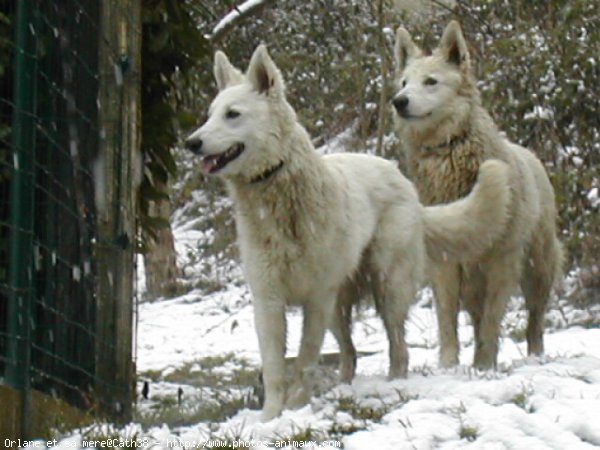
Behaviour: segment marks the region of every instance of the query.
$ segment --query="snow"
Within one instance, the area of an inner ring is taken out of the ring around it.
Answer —
[[[546,120],[552,120],[554,116],[554,112],[550,109],[535,104],[532,111],[525,113],[524,120],[533,120],[537,119]]]
[[[245,287],[230,286],[225,292],[219,292],[206,296],[196,290],[174,300],[163,301],[141,304],[139,308],[138,341],[138,358],[137,365],[138,371],[159,370],[163,371],[180,366],[182,362],[193,361],[202,357],[233,352],[240,356],[246,356],[259,363],[254,347],[258,346],[256,338],[250,333],[253,329],[253,318],[249,294]],[[232,332],[232,324],[235,319],[238,324]],[[249,339],[256,344],[248,348]],[[227,314],[227,310],[235,312]]]
[[[318,154],[329,154],[338,153],[346,151],[347,147],[346,143],[352,138],[352,128],[348,128],[337,135],[333,138],[325,142],[325,144],[315,149]]]
[[[600,206],[600,202],[599,189],[596,187],[594,187],[588,192],[587,197],[588,201],[590,202],[591,206],[595,208],[595,207]]]
[[[589,449],[600,445],[600,330],[575,327],[557,330],[546,335],[546,357],[526,359],[526,345],[503,335],[499,358],[500,370],[479,372],[471,368],[473,349],[473,330],[467,314],[460,314],[461,366],[444,370],[437,367],[437,330],[430,289],[423,289],[406,325],[410,352],[410,373],[406,380],[387,381],[387,341],[383,327],[374,310],[368,307],[354,324],[353,337],[359,351],[370,354],[358,359],[357,376],[351,385],[336,385],[302,409],[284,412],[281,417],[264,424],[259,422],[259,411],[244,409],[225,421],[172,428],[162,423],[145,430],[133,423],[120,435],[143,438],[157,449],[172,448],[177,442],[182,446],[217,446],[217,437],[232,439],[251,448],[295,448],[288,440],[303,430],[311,430],[311,437],[303,444],[321,448],[344,448],[349,450],[454,449]],[[251,299],[246,285],[232,283],[223,290],[207,295],[196,289],[175,299],[142,303],[139,308],[139,335],[137,367],[140,372],[158,371],[166,375],[201,358],[232,353],[259,367],[260,357],[253,322]],[[288,355],[297,354],[301,327],[301,315],[296,309],[288,313]],[[342,407],[347,398],[360,409],[381,411],[380,420],[359,419]],[[152,383],[153,395],[173,393],[179,388],[175,383]],[[78,433],[61,442],[56,448],[81,448],[82,438]],[[518,321],[520,300],[513,299],[506,321]],[[324,354],[336,351],[336,342],[328,334],[323,350]],[[185,387],[185,396],[204,399],[200,388]],[[224,377],[234,369],[235,363],[218,368]],[[327,434],[334,429],[357,430],[332,437]],[[194,363],[190,373],[199,373],[202,368]]]
[[[355,324],[353,336],[359,351],[377,352],[358,361],[358,375],[351,386],[337,386],[323,397],[313,399],[312,404],[297,411],[285,411],[281,418],[261,425],[258,411],[243,410],[226,422],[212,425],[211,432],[224,436],[238,436],[247,441],[265,441],[292,435],[301,429],[328,430],[334,425],[355,420],[345,412],[335,410],[335,398],[350,397],[359,404],[399,404],[384,415],[380,423],[370,423],[366,429],[341,437],[345,449],[380,449],[481,448],[582,449],[600,445],[600,355],[600,329],[571,328],[546,335],[547,356],[539,359],[524,359],[525,343],[515,343],[505,336],[502,341],[500,359],[502,369],[496,372],[478,372],[468,366],[473,351],[472,330],[465,316],[461,316],[462,365],[450,371],[436,368],[437,347],[434,314],[428,303],[429,292],[424,291],[422,300],[413,310],[407,326],[411,357],[408,380],[386,381],[384,375],[387,368],[387,339],[374,311],[368,309],[362,322]],[[236,287],[229,292],[216,294],[197,303],[196,294],[189,294],[178,299],[140,305],[140,342],[138,367],[163,371],[199,357],[234,352],[258,364],[260,359],[252,322],[252,311],[243,287]],[[163,427],[150,429],[147,435],[159,442],[158,448],[166,448],[167,443],[177,438],[190,442],[205,442],[209,437],[208,424],[199,425],[172,431]],[[291,354],[296,353],[301,323],[299,313],[289,313]],[[476,435],[472,441],[460,435],[467,425]],[[323,352],[335,351],[335,342],[328,336]],[[232,332],[231,325],[234,316],[239,324]],[[403,402],[398,400],[399,395],[406,395],[410,400]],[[223,305],[236,314],[222,312]]]

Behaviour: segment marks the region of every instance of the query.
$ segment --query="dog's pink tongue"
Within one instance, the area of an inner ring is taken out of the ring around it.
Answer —
[[[216,165],[217,163],[217,157],[211,156],[207,156],[202,159],[202,165],[201,169],[203,173],[208,174],[209,174]]]

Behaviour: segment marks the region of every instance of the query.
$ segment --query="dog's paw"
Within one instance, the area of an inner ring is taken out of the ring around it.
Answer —
[[[443,369],[447,369],[452,368],[458,366],[459,362],[458,355],[455,354],[450,352],[448,352],[440,354],[439,361],[439,367]]]
[[[339,370],[339,382],[346,384],[351,384],[355,374],[356,370],[356,354],[352,357],[343,357],[343,354],[340,359]]]
[[[281,414],[282,410],[282,407],[279,407],[275,405],[265,405],[262,410],[260,418],[260,421],[264,423],[268,422],[277,417]]]
[[[311,392],[310,388],[300,381],[297,381],[292,384],[288,390],[287,399],[285,403],[285,409],[297,409],[309,403],[311,398]]]
[[[388,372],[388,380],[401,379],[407,378],[408,370],[408,359],[402,358],[390,362],[390,366]]]
[[[496,355],[479,354],[479,355],[476,354],[474,359],[473,366],[476,369],[481,371],[496,370],[497,365],[496,360]]]

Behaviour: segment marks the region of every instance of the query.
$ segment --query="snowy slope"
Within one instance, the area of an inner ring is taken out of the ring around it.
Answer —
[[[387,367],[387,343],[383,329],[373,311],[366,311],[364,320],[355,325],[353,338],[359,350],[377,353],[358,360],[358,376],[352,386],[337,387],[302,410],[285,412],[282,418],[267,424],[258,423],[258,411],[242,411],[227,422],[210,428],[206,424],[176,431],[179,439],[197,442],[206,441],[210,435],[231,436],[260,440],[292,435],[299,429],[322,430],[325,437],[334,423],[354,420],[345,412],[336,410],[336,398],[351,397],[359,404],[369,402],[389,410],[378,423],[370,423],[366,430],[343,436],[341,441],[346,449],[515,448],[555,449],[600,447],[600,330],[574,327],[546,335],[547,355],[544,359],[524,359],[525,345],[506,338],[502,341],[500,359],[502,371],[477,373],[468,367],[472,357],[472,329],[461,315],[462,366],[454,370],[443,371],[436,368],[436,326],[432,308],[423,305],[414,307],[407,325],[411,359],[409,379],[387,382],[384,377]],[[203,300],[204,307],[192,302],[194,293],[174,301],[142,305],[138,367],[166,370],[187,360],[234,351],[258,364],[260,360],[252,323],[252,312],[242,288],[233,288],[228,296],[220,293]],[[300,315],[292,312],[289,316],[290,324],[289,346],[292,354],[297,350],[300,326]],[[177,435],[172,431],[160,428],[148,432],[164,444]],[[335,351],[336,344],[329,335],[323,352]],[[230,307],[237,303],[239,307],[234,314],[221,312],[221,304]],[[472,429],[474,436],[461,438],[461,431]],[[233,320],[240,324],[231,331]]]
[[[407,328],[410,347],[410,373],[407,380],[386,381],[384,375],[387,369],[387,342],[380,322],[372,310],[365,311],[360,322],[355,324],[353,336],[359,350],[375,353],[359,359],[357,376],[352,385],[336,386],[301,410],[285,412],[282,417],[264,425],[258,422],[259,410],[243,410],[222,423],[201,423],[192,426],[173,428],[159,424],[144,431],[132,425],[143,436],[156,444],[155,448],[169,448],[176,441],[199,444],[214,443],[217,437],[243,440],[247,443],[262,441],[282,442],[293,436],[303,436],[302,430],[310,430],[310,438],[351,449],[445,449],[458,448],[491,449],[582,449],[600,445],[600,329],[568,328],[546,335],[547,355],[544,359],[525,359],[525,343],[516,343],[506,336],[502,341],[500,359],[502,369],[496,372],[477,372],[468,367],[472,356],[472,330],[465,315],[461,316],[462,366],[452,370],[441,370],[436,367],[437,337],[433,310],[429,307],[428,292],[424,290],[421,302],[413,308]],[[193,292],[176,299],[142,304],[140,308],[138,367],[141,372],[155,370],[167,373],[190,361],[232,352],[247,359],[258,366],[260,361],[252,320],[252,310],[245,286],[232,286],[228,290],[203,297],[199,292]],[[300,314],[293,312],[288,315],[290,323],[289,345],[291,355],[297,350],[300,326]],[[335,342],[329,335],[323,351],[335,351]],[[77,442],[78,436],[72,436],[70,442]],[[223,367],[223,377],[229,369]],[[269,448],[263,445],[254,448]]]

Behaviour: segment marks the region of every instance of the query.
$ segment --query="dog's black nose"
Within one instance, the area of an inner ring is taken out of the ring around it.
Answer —
[[[392,104],[393,102],[394,107],[398,112],[399,113],[405,112],[406,109],[409,103],[409,98],[405,95],[401,95],[394,98]]]
[[[188,138],[185,142],[185,146],[188,150],[197,155],[200,155],[202,152],[202,140],[198,138]]]

